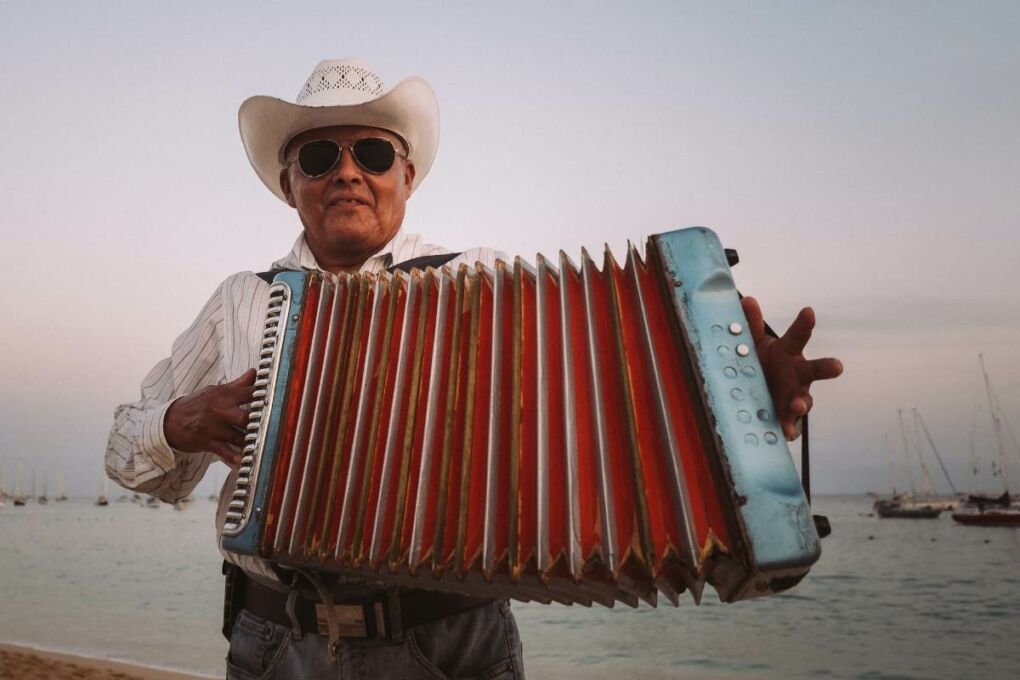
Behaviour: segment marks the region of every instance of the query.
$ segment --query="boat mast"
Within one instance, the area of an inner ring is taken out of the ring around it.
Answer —
[[[914,417],[921,427],[946,479],[953,494],[959,495],[951,479],[930,433],[918,410],[915,405],[913,408]]]
[[[980,461],[977,453],[974,438],[975,440],[975,429],[972,425],[968,434],[968,439],[971,457],[972,472],[974,479],[974,483],[980,488]]]
[[[890,469],[890,477],[892,484],[892,499],[895,500],[898,494],[896,487],[896,470],[895,466],[893,448],[891,445],[888,430],[884,436],[886,452],[888,456]]]
[[[923,459],[923,454],[921,446],[921,442],[920,429],[918,421],[915,416],[914,423],[914,435],[913,442],[915,451],[922,475],[924,495],[925,500],[930,499],[934,494],[934,486],[929,472]],[[916,415],[916,406],[912,408]]]
[[[915,488],[913,482],[913,475],[910,469],[909,462],[910,460],[905,426],[902,417],[902,409],[898,409],[898,415],[902,441],[904,458],[908,464],[907,468],[907,479],[911,497],[915,496]]]
[[[983,353],[979,353],[979,361],[981,369],[987,397],[995,435],[1000,458],[1000,473],[1002,477],[1004,490],[1008,493],[1008,477],[1006,465],[1006,457],[1004,440],[1002,434],[1002,425],[994,402],[992,390],[984,362],[983,357]]]

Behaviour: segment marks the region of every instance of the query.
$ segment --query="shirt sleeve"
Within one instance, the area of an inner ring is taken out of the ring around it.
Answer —
[[[167,502],[179,500],[192,492],[214,457],[208,453],[185,453],[172,449],[165,438],[163,423],[166,411],[175,399],[207,386],[223,383],[225,374],[222,355],[223,299],[224,285],[221,285],[189,328],[174,341],[170,356],[157,363],[142,382],[140,397],[136,402],[122,404],[115,409],[113,426],[109,436],[105,457],[106,472],[109,477],[127,489],[151,494]]]

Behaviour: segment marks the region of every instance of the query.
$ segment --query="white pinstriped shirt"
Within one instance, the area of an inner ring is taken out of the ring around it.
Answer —
[[[269,285],[252,272],[239,272],[222,282],[191,325],[173,343],[170,356],[157,363],[142,382],[140,400],[117,406],[105,456],[106,471],[109,477],[128,489],[151,494],[167,502],[173,502],[191,493],[216,457],[209,453],[185,453],[171,449],[164,435],[163,423],[166,410],[175,399],[205,387],[230,381],[256,365],[268,302]],[[377,273],[394,264],[416,257],[451,252],[441,247],[425,243],[420,235],[405,233],[401,229],[384,248],[365,262],[360,271]],[[302,233],[288,255],[272,264],[271,269],[321,270]],[[506,258],[503,254],[489,248],[472,248],[449,263],[453,266],[478,262],[494,268],[496,258]],[[221,490],[216,519],[217,532],[222,525],[229,492],[234,486],[236,471],[232,470]],[[274,578],[262,561],[228,554],[229,559],[251,572]]]

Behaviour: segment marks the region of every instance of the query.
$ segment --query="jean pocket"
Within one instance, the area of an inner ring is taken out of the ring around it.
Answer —
[[[290,630],[256,616],[246,611],[242,611],[233,626],[228,654],[226,661],[228,680],[270,680],[286,654],[290,641]]]
[[[455,674],[448,674],[447,670],[440,668],[435,661],[427,657],[413,635],[408,634],[405,641],[410,655],[421,669],[425,672],[426,676],[435,680],[517,680],[518,676],[515,671],[514,663],[512,658],[504,658],[480,670],[472,670],[468,676],[454,670]]]
[[[516,627],[508,628],[507,623],[513,624],[512,615],[494,602],[438,621],[407,630],[405,640],[410,656],[428,677],[438,680],[519,680],[522,674],[519,643],[515,644]]]

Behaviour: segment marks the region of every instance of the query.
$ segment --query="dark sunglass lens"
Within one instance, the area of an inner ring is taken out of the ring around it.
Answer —
[[[329,172],[336,163],[340,150],[339,144],[330,140],[319,140],[307,143],[300,148],[298,155],[298,163],[302,172],[309,177],[313,178],[322,176]]]
[[[358,162],[365,170],[375,173],[384,173],[392,167],[395,156],[395,149],[389,141],[381,138],[366,138],[355,141],[352,147],[354,155]]]

